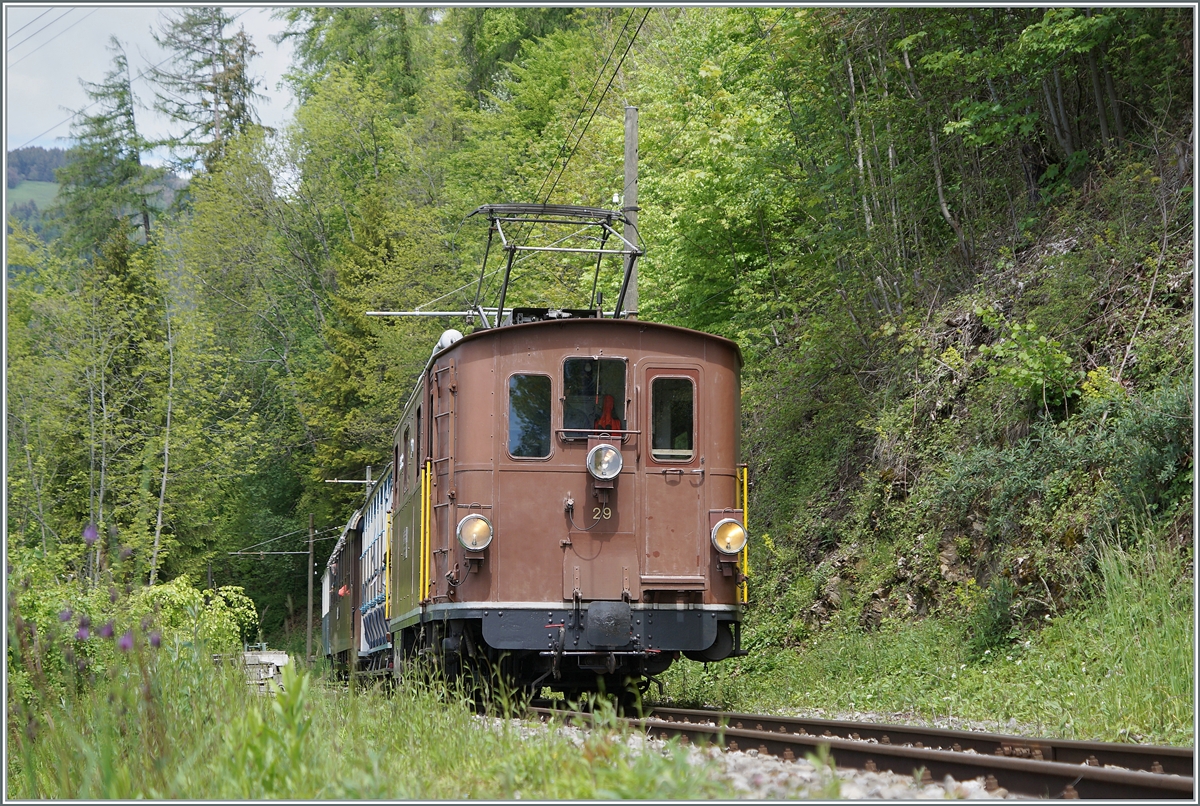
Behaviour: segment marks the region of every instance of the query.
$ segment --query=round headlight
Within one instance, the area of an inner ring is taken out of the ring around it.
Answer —
[[[712,542],[719,553],[730,555],[735,555],[741,552],[747,542],[747,533],[740,523],[733,519],[726,519],[719,521],[712,530]]]
[[[477,514],[469,514],[461,520],[457,528],[457,536],[460,543],[465,549],[473,551],[481,551],[489,545],[493,536],[493,530],[490,521],[484,516]]]
[[[615,478],[620,472],[623,466],[623,462],[620,451],[611,445],[607,444],[599,444],[591,449],[587,456],[586,462],[589,473],[598,480],[609,480]]]

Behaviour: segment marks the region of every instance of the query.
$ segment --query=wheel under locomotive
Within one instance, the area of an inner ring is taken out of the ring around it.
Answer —
[[[343,668],[399,672],[418,655],[433,655],[451,677],[466,669],[499,670],[513,685],[533,690],[624,690],[630,677],[642,682],[666,670],[678,656],[713,662],[738,654],[745,587],[744,469],[738,464],[740,353],[735,343],[711,334],[602,313],[597,309],[563,310],[516,308],[502,322],[464,336],[451,329],[439,340],[394,432],[392,465],[369,487],[366,504],[352,516],[327,563],[321,589],[324,652]]]

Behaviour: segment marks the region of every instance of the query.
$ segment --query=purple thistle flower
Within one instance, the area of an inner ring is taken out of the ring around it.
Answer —
[[[87,546],[90,547],[95,543],[98,538],[98,529],[95,523],[90,523],[83,529],[83,538]]]
[[[161,634],[158,630],[154,630],[156,631],[151,632],[149,639],[151,646],[155,648],[159,648],[161,643]]]
[[[126,652],[133,648],[133,634],[132,630],[127,630],[118,640],[117,645],[118,649],[123,652]]]
[[[91,626],[91,622],[90,618],[87,614],[83,614],[80,618],[79,622],[79,626],[86,629]]]
[[[70,621],[73,617],[73,613],[70,608],[66,608],[60,612],[58,617],[60,622],[64,622]]]
[[[148,630],[152,624],[152,619],[148,616],[143,616],[140,622],[140,625],[143,632]]]
[[[108,639],[112,637],[114,633],[114,625],[112,620],[110,620],[101,627],[99,631],[99,636],[103,638]]]
[[[110,596],[110,602],[115,604],[119,597],[119,593],[116,587],[111,587],[109,592]]]
[[[77,631],[75,636],[76,640],[86,641],[90,638],[90,633],[87,627],[80,627]]]

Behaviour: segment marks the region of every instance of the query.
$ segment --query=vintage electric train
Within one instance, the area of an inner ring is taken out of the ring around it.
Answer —
[[[433,654],[451,675],[470,668],[498,670],[518,687],[616,691],[664,672],[679,655],[714,662],[741,653],[740,627],[746,592],[745,472],[738,460],[740,351],[735,343],[714,335],[622,316],[619,302],[611,317],[597,309],[498,308],[494,326],[478,308],[483,325],[466,336],[448,329],[439,340],[395,430],[391,465],[369,488],[364,506],[351,517],[327,563],[321,587],[324,652],[340,669],[399,673],[415,656]],[[620,212],[590,209],[496,204],[483,208],[504,240],[504,225],[554,215],[598,218],[600,228],[620,222]],[[640,254],[628,241],[617,253]]]

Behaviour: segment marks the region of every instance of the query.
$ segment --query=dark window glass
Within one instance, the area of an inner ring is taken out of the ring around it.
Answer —
[[[409,484],[410,463],[416,459],[413,455],[409,429],[405,428],[404,434],[400,448],[398,463],[398,475],[401,475],[403,479],[403,489],[407,491]]]
[[[551,378],[544,375],[512,375],[510,379],[509,432],[508,450],[511,455],[517,457],[543,458],[550,455],[551,433]]]
[[[625,361],[620,359],[572,358],[564,361],[564,402],[563,429],[586,429],[582,431],[565,433],[567,437],[583,438],[587,431],[620,431],[626,428],[624,415],[625,395]]]
[[[652,383],[652,439],[651,452],[653,459],[661,461],[690,461],[694,454],[694,385],[688,378],[655,378]]]

